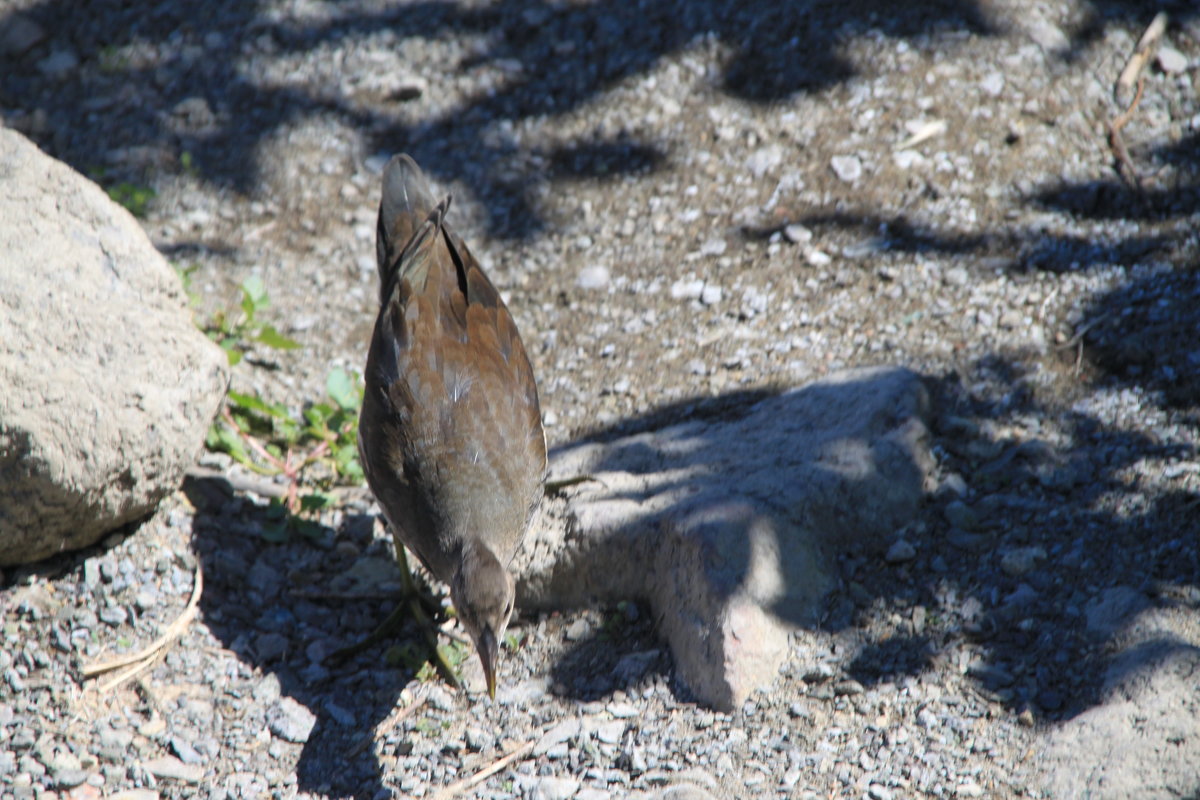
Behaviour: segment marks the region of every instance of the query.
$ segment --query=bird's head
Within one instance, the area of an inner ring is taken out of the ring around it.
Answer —
[[[486,680],[489,696],[494,700],[499,646],[513,611],[515,596],[515,582],[494,554],[485,544],[473,542],[464,547],[462,560],[450,586],[452,599],[458,616],[472,638],[480,657]]]

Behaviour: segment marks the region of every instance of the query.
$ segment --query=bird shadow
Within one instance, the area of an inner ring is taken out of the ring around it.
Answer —
[[[263,532],[279,528],[275,510],[232,492],[220,479],[188,479],[183,489],[196,510],[193,522],[193,547],[207,578],[200,611],[210,632],[256,673],[277,679],[280,697],[289,697],[311,712],[316,721],[301,745],[295,773],[301,788],[330,795],[373,798],[384,789],[383,768],[375,752],[373,733],[400,700],[402,690],[412,682],[421,653],[420,637],[410,628],[397,633],[392,643],[413,653],[414,663],[390,663],[383,657],[388,645],[382,644],[343,664],[333,665],[328,657],[337,649],[366,637],[390,612],[400,597],[401,578],[387,542],[374,537],[374,515],[350,513],[336,527],[310,525],[306,534],[268,542]],[[372,568],[361,584],[345,578],[364,564]],[[273,712],[260,704],[253,713],[267,718],[255,721],[265,725]]]

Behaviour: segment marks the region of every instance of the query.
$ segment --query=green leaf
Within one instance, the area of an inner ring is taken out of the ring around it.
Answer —
[[[327,404],[321,403],[317,403],[304,410],[303,415],[308,423],[316,429],[326,429],[328,421],[334,410]]]
[[[326,382],[326,388],[329,395],[340,408],[349,411],[357,411],[361,403],[361,398],[357,388],[357,381],[349,376],[342,368],[336,368],[329,373]]]
[[[363,477],[362,467],[358,460],[358,451],[357,444],[345,444],[336,451],[334,459],[338,473],[347,478],[358,480]]]
[[[253,338],[256,341],[274,349],[289,350],[301,348],[301,344],[281,334],[273,327],[269,325],[264,325]]]
[[[206,443],[209,449],[227,453],[240,463],[246,464],[251,462],[250,456],[242,439],[233,431],[225,425],[220,423],[214,423],[206,437]]]
[[[287,520],[282,520],[266,524],[261,529],[261,535],[264,540],[273,543],[282,543],[288,540],[288,524]]]
[[[399,667],[403,666],[415,672],[427,664],[421,653],[409,642],[390,646],[385,650],[384,657],[385,663],[391,667]]]
[[[322,526],[315,521],[293,517],[289,521],[291,529],[296,533],[312,541],[318,541],[324,536],[324,530]]]
[[[253,275],[248,277],[242,282],[241,287],[243,293],[242,308],[248,318],[253,318],[255,312],[266,307],[269,303],[264,284],[261,277]]]
[[[332,495],[322,492],[314,492],[300,497],[301,510],[306,511],[316,511],[330,507],[335,504],[335,499]]]
[[[192,290],[192,282],[194,273],[198,270],[200,265],[198,263],[194,263],[186,267],[175,265],[175,269],[180,278],[183,289],[190,301],[195,302],[196,296]]]
[[[272,498],[269,503],[265,511],[265,515],[268,520],[286,522],[288,517],[288,513],[286,508],[282,499],[278,498]]]
[[[439,644],[437,647],[438,651],[446,662],[456,669],[462,664],[468,654],[467,649],[460,643],[455,642],[445,645]]]
[[[290,417],[281,417],[276,419],[275,432],[285,443],[290,445],[298,443],[303,433],[303,429],[300,424]]]
[[[123,206],[135,216],[140,218],[145,216],[150,200],[156,196],[156,192],[152,188],[140,186],[126,182],[121,182],[107,189],[107,192],[112,199]]]
[[[247,410],[256,412],[275,419],[287,419],[286,407],[282,404],[269,404],[257,395],[249,395],[230,390],[227,393],[227,398],[238,407]]]

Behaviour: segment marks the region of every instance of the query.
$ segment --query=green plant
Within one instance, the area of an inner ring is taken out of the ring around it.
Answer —
[[[384,655],[385,663],[390,667],[404,667],[418,674],[430,664],[423,656],[423,648],[419,648],[414,642],[406,641],[388,647]]]
[[[123,181],[105,189],[111,199],[123,206],[136,217],[141,218],[145,216],[150,201],[157,195],[152,188]]]
[[[454,682],[461,682],[461,665],[470,656],[470,650],[465,644],[452,639],[448,644],[437,644],[437,654],[441,663],[440,665],[433,660],[424,660],[414,674],[419,682],[428,682],[436,679],[440,671],[447,671]]]
[[[129,58],[127,54],[114,45],[108,45],[100,49],[97,59],[99,68],[102,73],[109,74],[120,72],[128,68],[129,64]]]
[[[293,415],[283,403],[268,403],[259,396],[229,391],[219,417],[209,431],[205,445],[211,450],[225,452],[252,471],[266,475],[284,475],[287,485],[284,496],[273,501],[279,517],[264,534],[268,539],[282,539],[291,530],[310,532],[298,515],[316,512],[331,506],[336,502],[329,491],[334,485],[359,483],[363,478],[356,442],[358,414],[363,394],[356,377],[336,368],[327,376],[326,389],[330,401],[311,404],[299,415]],[[301,491],[302,482],[307,484],[306,491]]]
[[[199,264],[194,263],[186,267],[182,267],[173,263],[174,268],[179,276],[182,286],[190,304],[194,306],[197,301],[197,297],[192,287],[192,279],[194,274],[199,268]]]
[[[218,416],[205,436],[207,449],[225,453],[256,474],[285,477],[283,492],[270,500],[262,536],[271,541],[283,541],[292,533],[317,536],[323,532],[310,516],[335,504],[331,490],[335,485],[360,483],[364,477],[357,453],[356,434],[362,393],[357,376],[335,368],[326,378],[326,399],[310,404],[297,414],[281,403],[272,403],[258,395],[229,390]],[[241,300],[236,311],[218,311],[209,319],[195,324],[224,350],[231,366],[238,364],[253,343],[277,349],[294,349],[301,346],[258,318],[260,312],[270,304],[262,279],[251,276],[241,284]],[[176,268],[191,305],[197,304],[191,280],[199,265]]]
[[[299,348],[299,344],[293,340],[280,334],[272,325],[261,322],[257,317],[262,310],[269,306],[269,299],[262,280],[256,276],[250,276],[240,285],[242,295],[238,312],[217,311],[207,323],[200,326],[203,331],[225,351],[231,367],[241,361],[251,342],[259,343],[274,349],[287,350]],[[191,284],[187,281],[185,288]]]
[[[185,173],[196,178],[199,174],[199,170],[195,163],[194,157],[191,152],[184,150],[180,155],[180,165]]]
[[[611,640],[618,639],[625,634],[631,621],[629,609],[632,604],[628,601],[620,601],[612,612],[608,614],[604,620],[599,636],[604,640]]]

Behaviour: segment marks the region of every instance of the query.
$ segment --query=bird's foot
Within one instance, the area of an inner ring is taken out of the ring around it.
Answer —
[[[333,664],[339,664],[381,643],[396,638],[403,627],[406,617],[412,619],[420,630],[429,651],[428,659],[455,689],[461,689],[462,685],[456,670],[448,661],[442,649],[438,647],[438,635],[441,631],[434,621],[434,616],[441,611],[440,605],[425,592],[418,588],[410,570],[403,549],[399,548],[398,560],[403,578],[402,597],[393,610],[373,632],[361,640],[339,649],[330,655],[326,661]]]

